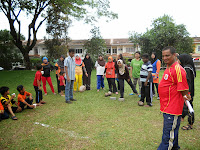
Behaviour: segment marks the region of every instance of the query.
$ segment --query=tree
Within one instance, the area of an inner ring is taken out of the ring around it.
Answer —
[[[13,43],[12,40],[12,36],[11,36],[9,31],[7,30],[0,30],[0,59],[1,57],[0,61],[1,67],[4,67],[2,68],[9,70],[7,69],[11,69],[12,63],[13,62],[19,61],[22,60],[20,54],[19,56],[19,51]],[[21,38],[24,39],[25,39],[24,36],[21,35]]]
[[[162,49],[167,46],[172,46],[176,48],[178,54],[179,53],[188,53],[188,54],[193,52],[193,39],[189,36],[189,32],[188,32],[183,24],[177,26],[171,16],[165,15],[161,17],[158,17],[160,18],[154,20],[152,24],[152,28],[147,30],[144,34],[139,34],[135,32],[131,34],[129,38],[132,42],[136,44],[136,43],[140,45],[142,53],[146,53],[151,54],[153,51],[157,53],[159,59],[163,58],[162,57]]]
[[[1,0],[0,3],[0,10],[4,13],[8,20],[10,27],[10,32],[14,43],[19,49],[23,55],[26,64],[26,68],[29,69],[31,68],[31,65],[29,57],[29,51],[35,46],[37,39],[37,33],[39,29],[43,23],[48,17],[48,15],[52,15],[46,11],[51,12],[52,9],[58,7],[62,13],[60,14],[63,15],[67,15],[72,18],[79,19],[84,19],[86,23],[93,21],[94,21],[100,17],[104,16],[110,18],[108,19],[112,19],[117,18],[117,14],[116,14],[109,10],[109,0],[103,0],[105,1],[97,0],[84,0],[86,1],[80,0]],[[31,21],[28,26],[28,38],[26,44],[24,45],[20,36],[21,34],[21,26],[22,20],[19,19],[21,12],[25,12],[29,18],[32,18]],[[43,18],[41,20],[37,19],[39,18]],[[95,15],[90,15],[93,14]]]
[[[105,40],[102,37],[99,30],[99,27],[94,27],[90,32],[92,35],[91,39],[87,39],[89,40],[84,44],[84,47],[90,55],[94,62],[95,59],[96,61],[99,55],[100,55],[104,56],[106,51],[106,44]]]

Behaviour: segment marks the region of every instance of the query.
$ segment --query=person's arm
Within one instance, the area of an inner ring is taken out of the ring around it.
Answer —
[[[68,73],[68,68],[69,67],[65,66],[65,71],[68,83],[70,80]]]
[[[5,105],[7,105],[14,99],[15,95],[12,95],[9,100],[5,102]]]
[[[37,79],[37,83],[39,90],[42,90],[41,85],[41,81]]]
[[[130,71],[130,76],[132,79],[132,76],[133,66],[131,62]]]
[[[148,71],[148,75],[145,83],[144,86],[147,86],[148,82],[148,81],[151,77],[152,75],[152,71]]]
[[[96,69],[98,65],[98,62],[96,60],[95,67]]]

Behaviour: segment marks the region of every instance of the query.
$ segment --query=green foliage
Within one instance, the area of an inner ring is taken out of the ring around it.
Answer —
[[[22,56],[20,55],[20,51],[17,49],[12,41],[12,36],[11,36],[9,31],[7,30],[0,30],[0,59],[1,57],[0,62],[0,66],[7,70],[11,69],[12,67],[12,63],[15,62],[22,62]]]
[[[90,33],[92,34],[91,39],[90,39],[84,44],[84,48],[88,51],[86,52],[89,53],[93,61],[96,61],[97,60],[99,55],[100,55],[104,56],[106,51],[106,43],[104,39],[102,37],[99,30],[99,27],[93,27],[95,28],[91,29]]]
[[[139,34],[135,32],[133,32],[130,36],[130,41],[131,41],[135,44],[139,44],[141,48],[142,53],[146,53],[151,54],[153,51],[157,53],[159,59],[161,59],[162,54],[161,53],[162,49],[167,46],[172,46],[176,48],[178,54],[179,53],[188,53],[188,54],[193,52],[193,41],[191,37],[189,37],[189,32],[186,30],[185,25],[181,24],[182,25],[176,25],[171,17],[167,15],[158,18],[154,20],[152,24],[152,28],[147,30],[144,34]]]
[[[38,64],[41,64],[42,62],[42,58],[31,58],[30,61],[33,68]]]

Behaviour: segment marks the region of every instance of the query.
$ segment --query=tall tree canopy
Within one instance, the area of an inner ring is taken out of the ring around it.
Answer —
[[[175,24],[173,18],[167,15],[158,18],[154,20],[152,24],[152,28],[147,30],[144,34],[141,34],[134,32],[130,35],[129,39],[135,44],[139,44],[141,48],[142,53],[146,53],[151,54],[154,50],[157,54],[160,60],[162,55],[161,51],[164,47],[168,46],[172,46],[176,48],[178,54],[179,53],[188,53],[188,54],[193,52],[193,39],[189,36],[189,32],[188,32],[183,24],[177,25]]]
[[[95,61],[96,61],[99,55],[100,55],[104,56],[106,51],[106,43],[104,39],[103,39],[99,30],[99,27],[93,27],[95,28],[91,29],[90,33],[92,34],[91,39],[87,39],[89,40],[84,44],[84,47],[90,55],[94,62]]]
[[[109,5],[109,0],[103,0],[105,1],[99,0],[0,0],[0,10],[4,13],[8,20],[10,27],[10,32],[13,39],[14,44],[18,47],[23,55],[28,70],[31,66],[29,56],[29,51],[35,46],[37,39],[37,33],[39,29],[45,20],[54,13],[54,8],[59,9],[61,17],[66,17],[78,19],[84,19],[86,23],[93,21],[95,21],[100,17],[104,16],[110,19],[118,18],[116,14],[109,10],[110,6]],[[28,26],[28,38],[26,44],[22,44],[22,39],[20,38],[21,30],[21,24],[23,21],[19,19],[21,12],[25,12],[31,20]]]

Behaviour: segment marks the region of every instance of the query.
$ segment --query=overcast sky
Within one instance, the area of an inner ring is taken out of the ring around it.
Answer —
[[[118,14],[119,18],[115,20],[113,20],[108,23],[103,19],[99,20],[100,21],[94,24],[100,28],[101,34],[104,38],[129,38],[129,31],[135,31],[141,33],[145,32],[146,28],[150,28],[153,20],[159,17],[164,15],[164,14],[172,16],[176,24],[184,24],[189,32],[191,36],[200,36],[200,13],[199,9],[200,5],[200,0],[167,0],[169,1],[163,0],[110,0],[111,10]],[[72,39],[88,39],[90,36],[90,31],[92,28],[92,26],[84,23],[83,21],[74,21],[72,25],[69,30],[69,37]],[[22,34],[27,38],[27,26],[30,21],[28,17],[23,16],[20,18],[22,21]],[[0,13],[0,29],[9,29],[9,25],[7,20],[3,13]],[[46,35],[45,22],[41,27],[37,35],[37,39],[42,39]]]

